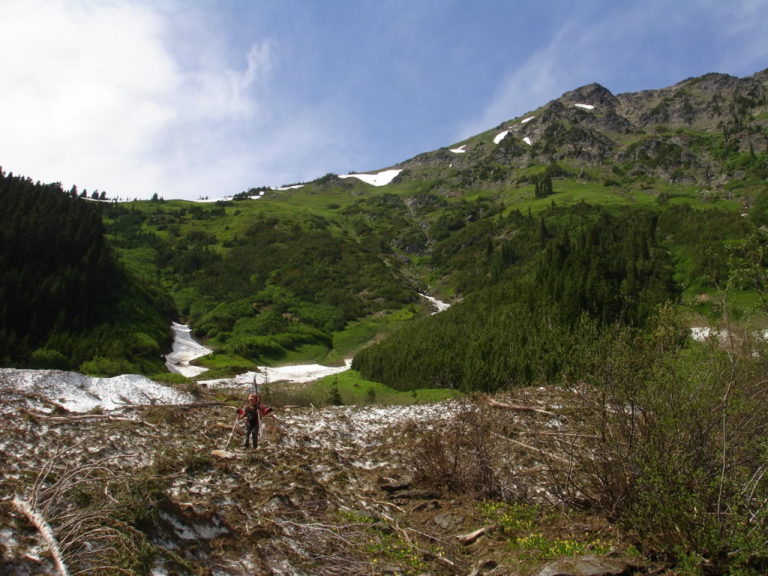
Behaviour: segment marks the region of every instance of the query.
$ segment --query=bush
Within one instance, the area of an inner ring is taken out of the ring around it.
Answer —
[[[579,461],[584,476],[574,492],[640,535],[648,551],[675,561],[698,557],[700,567],[707,565],[722,573],[733,569],[742,574],[758,574],[753,568],[768,563],[768,509],[768,480],[766,473],[768,453],[768,390],[764,384],[768,371],[765,361],[765,343],[752,340],[747,334],[732,336],[726,341],[686,347],[675,319],[662,315],[652,334],[619,330],[606,336],[594,352],[593,370],[581,410],[588,428],[598,437]],[[562,478],[564,485],[574,477]]]
[[[134,365],[124,359],[118,359],[102,357],[97,357],[89,361],[83,362],[79,368],[80,373],[98,376],[105,376],[109,377],[124,374],[137,373],[138,371]]]
[[[45,369],[54,369],[65,370],[69,369],[69,361],[62,353],[57,350],[45,348],[34,350],[30,358],[30,365],[32,368]]]

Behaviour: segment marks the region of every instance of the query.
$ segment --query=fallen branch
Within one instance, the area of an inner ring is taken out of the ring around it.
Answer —
[[[69,572],[63,558],[61,550],[50,526],[47,522],[28,502],[17,497],[13,499],[13,505],[16,510],[26,517],[31,524],[38,530],[51,552],[58,571],[61,576],[69,576]]]
[[[456,539],[463,545],[469,545],[475,542],[482,536],[492,531],[498,527],[495,525],[488,525],[490,526],[485,526],[474,531],[469,533],[455,536]]]
[[[557,413],[550,411],[530,406],[510,404],[491,399],[487,401],[490,406],[503,409],[527,412],[532,412],[553,417],[558,417]]]
[[[135,420],[130,418],[120,417],[108,414],[81,414],[62,416],[51,416],[26,410],[22,411],[34,418],[50,422],[88,421],[89,420],[105,420],[119,422],[140,423],[155,429],[156,426],[143,420]]]
[[[493,435],[525,449],[536,452],[548,458],[567,464],[572,464],[572,460],[553,454],[542,449],[513,439],[498,433],[492,433]]]

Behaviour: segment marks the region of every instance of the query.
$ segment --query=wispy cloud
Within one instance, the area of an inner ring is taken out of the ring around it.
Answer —
[[[146,5],[132,3],[24,2],[4,3],[0,31],[0,65],[4,78],[0,98],[5,127],[0,133],[0,161],[7,168],[36,178],[107,190],[111,196],[146,197],[156,192],[169,197],[209,192],[212,187],[220,194],[235,192],[248,181],[247,164],[237,167],[232,163],[243,159],[241,132],[245,125],[258,124],[267,106],[261,101],[275,64],[274,45],[268,37],[253,43],[238,65],[229,65],[221,54],[209,53],[194,67],[186,67],[171,50],[170,18]]]

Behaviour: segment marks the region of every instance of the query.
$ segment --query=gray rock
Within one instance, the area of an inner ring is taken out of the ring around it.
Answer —
[[[459,528],[464,521],[464,517],[450,512],[444,512],[435,516],[434,521],[438,526],[448,531],[454,531]]]
[[[618,576],[627,575],[635,568],[623,560],[611,558],[592,556],[582,556],[555,561],[544,566],[537,576]]]

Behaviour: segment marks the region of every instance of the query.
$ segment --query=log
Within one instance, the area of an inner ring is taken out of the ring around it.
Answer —
[[[465,534],[454,536],[462,545],[469,545],[475,542],[482,536],[496,528],[496,525],[488,525],[480,528],[472,532]]]
[[[489,399],[488,404],[493,407],[512,410],[528,412],[532,412],[553,417],[558,417],[557,413],[550,411],[530,406],[511,404],[495,400]]]

